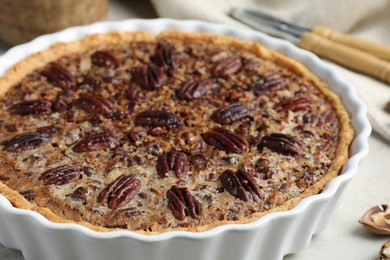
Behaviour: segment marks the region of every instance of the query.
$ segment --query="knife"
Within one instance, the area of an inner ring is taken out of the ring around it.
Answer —
[[[278,37],[287,39],[299,46],[315,53],[319,56],[333,61],[343,66],[378,79],[390,84],[390,63],[385,60],[390,60],[390,46],[384,45],[337,32],[326,27],[316,26],[312,29],[307,28],[289,23],[271,15],[253,10],[235,7],[231,9],[230,15],[234,18],[248,25],[253,28]]]

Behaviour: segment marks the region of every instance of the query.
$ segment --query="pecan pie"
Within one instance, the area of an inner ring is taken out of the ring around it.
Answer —
[[[293,60],[253,42],[245,42],[231,37],[199,33],[186,33],[175,31],[164,31],[155,37],[145,32],[115,32],[89,36],[73,43],[60,43],[21,61],[0,79],[1,99],[0,106],[0,190],[15,206],[36,211],[56,222],[75,222],[99,231],[126,229],[141,233],[152,234],[175,230],[202,231],[227,223],[249,223],[270,212],[288,210],[304,198],[320,192],[329,181],[337,175],[348,157],[348,148],[353,137],[349,116],[338,96],[306,68]]]

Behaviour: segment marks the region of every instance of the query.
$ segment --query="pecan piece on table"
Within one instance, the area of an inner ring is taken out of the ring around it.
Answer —
[[[379,205],[372,207],[364,213],[364,215],[360,218],[359,222],[363,225],[366,230],[372,233],[382,235],[390,235],[390,204],[379,204]]]
[[[207,80],[192,80],[185,82],[182,86],[177,92],[177,96],[179,99],[190,100],[196,99],[200,98],[209,91],[212,85],[212,81],[209,79],[205,79]]]
[[[176,184],[167,191],[166,195],[169,200],[168,203],[168,207],[171,211],[175,218],[179,220],[185,220],[186,216],[190,216],[196,219],[200,216],[202,210],[200,204],[190,193],[187,188],[183,187],[179,188]]]
[[[132,75],[134,79],[143,89],[148,90],[155,90],[163,86],[167,78],[167,77],[163,69],[152,66],[144,67],[146,66],[142,67],[136,68],[133,71]]]
[[[24,116],[29,115],[46,115],[51,114],[52,110],[52,102],[48,100],[44,99],[39,99],[37,100],[23,101],[19,103],[12,105],[9,109],[10,113],[16,115],[20,115]]]
[[[182,125],[183,123],[182,119],[171,112],[158,110],[148,110],[138,114],[135,118],[135,125],[140,126],[162,127],[176,127]]]
[[[120,141],[113,135],[110,133],[97,133],[99,134],[94,134],[81,138],[78,142],[72,149],[74,152],[79,153],[87,152],[96,151],[115,148],[116,147],[120,145]]]
[[[289,135],[278,133],[273,133],[268,135],[267,135],[262,138],[257,148],[261,152],[264,147],[266,147],[272,151],[285,155],[293,155],[291,156],[299,155],[300,153],[299,148],[300,150],[300,143],[302,142],[298,141],[295,137]]]
[[[126,175],[123,174],[120,176],[103,189],[99,194],[97,200],[100,203],[107,200],[107,204],[110,209],[115,209],[121,207],[125,205],[133,199],[138,193],[140,189],[141,185],[140,179],[139,181],[134,174]]]
[[[236,103],[219,109],[213,112],[211,116],[212,120],[220,124],[230,124],[241,120],[250,117],[251,112],[249,107],[243,105],[239,103]]]
[[[250,172],[240,169],[235,172],[231,170],[226,170],[221,174],[220,178],[223,188],[227,190],[230,194],[239,199],[245,201],[256,201],[261,197],[261,193],[254,176]]]
[[[80,178],[81,177],[81,173],[79,169],[77,167],[73,166],[63,165],[65,166],[61,166],[51,169],[50,169],[42,173],[38,179],[38,180],[43,181],[44,181],[45,185],[62,185],[70,183]]]
[[[3,148],[4,151],[11,152],[21,152],[27,150],[32,150],[37,148],[50,142],[52,138],[51,134],[46,133],[36,132],[27,132],[29,133],[24,133],[13,137],[2,142]]]
[[[182,178],[186,176],[188,172],[188,158],[183,152],[172,149],[172,150],[168,152],[164,152],[159,158],[156,165],[157,174],[158,174],[160,178],[163,178],[168,177],[168,173],[171,169],[174,172],[177,178]]]
[[[385,242],[380,249],[379,254],[379,260],[389,260],[390,258],[390,240],[389,240]]]
[[[271,74],[271,75],[263,77],[258,81],[255,84],[253,88],[254,94],[258,96],[264,94],[265,92],[278,89],[284,86],[287,82],[285,78],[278,74]]]
[[[41,74],[47,78],[54,86],[59,87],[66,90],[67,89],[71,89],[75,87],[76,83],[76,81],[72,74],[65,68],[58,64],[53,62],[46,69],[41,72]]]
[[[211,72],[213,76],[219,77],[223,77],[237,73],[241,68],[243,64],[242,63],[242,59],[239,57],[234,56],[236,57],[230,57],[223,60],[218,63],[212,68]]]
[[[297,111],[308,110],[312,107],[311,106],[312,102],[311,101],[308,97],[302,96],[298,97],[294,97],[286,99],[278,103],[277,106],[282,108],[283,110],[287,110],[295,112]]]
[[[243,153],[247,149],[249,145],[247,141],[240,136],[229,130],[221,127],[217,127],[207,132],[202,135],[204,141],[208,144],[214,146],[219,149],[227,152],[236,153]]]
[[[158,42],[154,58],[155,62],[158,66],[170,69],[175,69],[178,65],[178,57],[174,46],[168,42],[163,41],[165,42]]]
[[[82,109],[87,112],[91,114],[100,114],[106,117],[111,117],[113,114],[115,109],[113,104],[108,100],[104,97],[93,94],[81,94],[79,98],[74,101],[73,101],[72,105]]]
[[[120,66],[120,61],[108,51],[95,51],[91,56],[91,60],[93,64],[99,67],[106,67],[114,69]]]

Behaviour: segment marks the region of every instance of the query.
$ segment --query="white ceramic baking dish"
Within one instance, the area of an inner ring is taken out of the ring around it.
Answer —
[[[154,20],[131,20],[116,22],[105,22],[87,26],[71,28],[60,32],[40,37],[30,42],[13,48],[0,58],[0,75],[4,74],[13,64],[31,54],[44,49],[56,42],[68,42],[83,38],[86,34],[101,33],[117,30],[121,31],[144,30],[156,34],[162,30],[169,28],[185,31],[201,31],[234,36],[246,40],[259,42],[302,62],[323,80],[327,82],[335,92],[339,94],[352,117],[352,121],[356,136],[350,148],[350,157],[339,176],[330,182],[320,194],[304,199],[290,211],[269,214],[250,224],[223,225],[205,232],[196,233],[177,231],[151,236],[142,235],[126,231],[119,231],[104,233],[96,232],[80,225],[72,224],[57,224],[49,221],[38,213],[13,207],[7,199],[0,195],[0,242],[7,247],[21,250],[26,260],[72,260],[83,259],[104,260],[111,259],[120,260],[124,259],[145,260],[173,260],[177,259],[196,260],[217,260],[282,259],[284,255],[301,250],[308,246],[313,235],[325,229],[335,209],[346,186],[356,172],[359,162],[368,152],[367,140],[372,128],[365,116],[366,108],[357,95],[353,87],[314,55],[298,48],[288,42],[266,36],[262,33],[220,25],[197,21],[181,21],[166,19]]]

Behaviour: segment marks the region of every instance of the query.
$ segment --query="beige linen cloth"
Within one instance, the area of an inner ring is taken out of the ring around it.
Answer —
[[[231,7],[236,6],[254,8],[272,14],[287,21],[303,26],[310,27],[317,25],[325,26],[336,30],[390,45],[390,0],[384,0],[263,0],[151,0],[160,17],[180,19],[194,19],[212,22],[230,24],[237,26],[245,26],[229,17],[228,13]],[[390,86],[366,76],[356,73],[327,61],[341,75],[355,86],[358,93],[368,107],[368,116],[374,130],[390,141],[390,113],[384,110],[385,105],[390,99]]]

